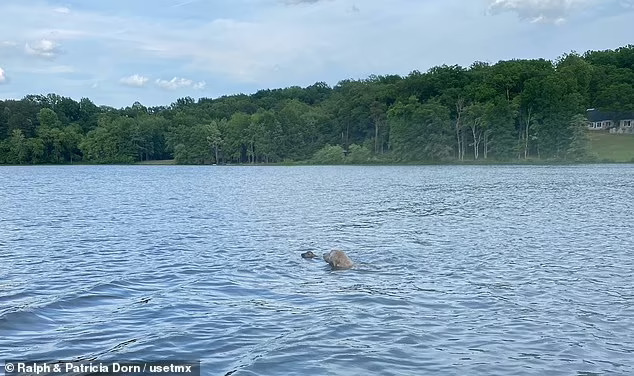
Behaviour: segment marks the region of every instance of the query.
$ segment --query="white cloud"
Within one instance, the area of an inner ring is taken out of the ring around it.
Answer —
[[[156,85],[164,89],[173,90],[190,87],[198,90],[203,89],[206,85],[205,81],[198,82],[194,82],[193,80],[182,78],[175,77],[169,80],[158,79],[155,81]]]
[[[0,84],[6,83],[7,81],[7,77],[6,77],[4,69],[0,68]]]
[[[25,48],[25,52],[30,55],[50,59],[54,58],[60,53],[59,48],[59,44],[53,40],[47,39],[42,39],[33,43],[26,43]]]
[[[10,81],[21,79],[23,94],[41,91],[40,84],[53,91],[77,90],[77,96],[90,96],[109,104],[125,105],[137,100],[161,104],[179,94],[179,90],[205,89],[203,77],[213,84],[213,93],[208,87],[205,94],[220,95],[293,85],[309,85],[319,80],[332,84],[344,78],[364,78],[371,74],[406,74],[415,68],[422,71],[442,63],[467,65],[476,60],[495,62],[500,59],[541,57],[554,58],[565,51],[614,48],[631,42],[631,29],[609,25],[630,25],[633,0],[447,0],[443,1],[381,0],[220,0],[209,2],[190,0],[160,0],[155,7],[146,8],[134,1],[83,2],[81,7],[57,8],[62,2],[46,1],[0,0],[0,48],[1,64],[10,74]],[[73,74],[49,75],[43,84],[40,76],[26,74],[26,68],[39,72],[71,70],[62,66],[74,66]],[[113,87],[112,83],[137,87],[151,87],[156,90],[124,91]],[[538,27],[529,23],[568,23],[572,27]],[[34,59],[33,56],[55,58],[59,52],[63,52],[52,65],[47,59]],[[99,90],[88,90],[91,83],[100,83]],[[501,17],[487,17],[487,6],[490,14],[505,14]],[[27,50],[32,56],[25,55],[25,42],[29,42]],[[136,72],[144,74],[124,77]]]
[[[590,6],[600,4],[599,0],[490,0],[489,11],[493,13],[512,12],[516,13],[520,18],[528,20],[533,23],[546,23],[563,24],[572,13],[583,10]]]
[[[139,47],[148,53],[166,59],[187,60],[188,64],[187,68],[224,75],[240,82],[257,82],[264,78],[270,79],[280,66],[284,68],[293,66],[304,71],[311,68],[311,64],[305,64],[305,61],[318,61],[318,55],[327,56],[323,48],[331,43],[325,36],[319,35],[323,28],[317,29],[308,28],[292,23],[281,22],[277,20],[250,22],[236,20],[218,19],[192,30],[176,28],[169,30],[157,30],[152,35],[146,34],[139,41]],[[161,81],[160,86],[188,85],[181,80],[173,79],[169,83]]]
[[[135,74],[127,77],[121,78],[119,82],[124,85],[132,87],[144,87],[150,79],[146,77],[141,75]]]
[[[56,7],[58,8],[53,8],[54,12],[62,14],[68,14],[70,13],[70,9],[66,7]]]

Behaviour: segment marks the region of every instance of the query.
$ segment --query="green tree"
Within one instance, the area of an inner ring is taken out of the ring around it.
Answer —
[[[60,163],[64,162],[64,132],[58,128],[53,128],[46,126],[47,127],[41,126],[38,130],[37,134],[43,145],[43,158],[46,163]]]
[[[99,163],[131,163],[139,160],[142,153],[138,124],[135,119],[113,115],[104,114],[100,119],[98,127],[88,133],[79,146],[86,160]]]
[[[240,163],[247,161],[247,145],[248,141],[247,137],[248,133],[247,132],[251,122],[251,116],[243,112],[239,112],[232,115],[228,121],[224,136],[225,145],[226,149],[224,155],[231,161]]]
[[[16,164],[23,164],[28,162],[29,156],[29,146],[26,138],[23,133],[21,129],[13,129],[9,142],[10,148],[10,154],[8,160],[9,163]]]
[[[361,164],[366,163],[370,161],[372,157],[372,152],[364,146],[353,144],[349,148],[348,153],[345,159],[346,163],[357,164]]]
[[[518,114],[516,103],[509,101],[504,96],[500,96],[490,101],[489,124],[484,133],[483,148],[483,156],[485,160],[491,155],[500,160],[508,160],[514,157],[516,150],[517,142],[515,137],[516,131],[515,125]]]
[[[138,160],[157,160],[170,158],[167,149],[166,135],[168,131],[170,122],[162,116],[158,115],[139,115],[136,119],[138,130],[136,146],[138,151]]]
[[[311,161],[315,164],[332,165],[341,164],[345,163],[344,150],[341,146],[337,145],[333,146],[331,145],[327,145],[315,152]]]
[[[42,108],[38,114],[38,118],[40,127],[45,128],[59,128],[62,124],[57,115],[54,111],[48,108]]]
[[[411,97],[406,103],[398,102],[388,111],[388,121],[390,125],[390,138],[392,145],[392,149],[397,158],[403,161],[443,161],[449,159],[452,151],[451,142],[451,130],[449,109],[436,102],[421,104],[415,97]]]
[[[212,150],[209,143],[210,129],[209,125],[202,124],[191,127],[181,125],[173,129],[168,136],[168,143],[172,148],[176,162],[182,164],[201,164],[210,163],[213,159]]]
[[[206,139],[208,143],[213,150],[215,163],[220,163],[220,151],[223,146],[224,141],[222,135],[221,129],[225,129],[227,121],[224,119],[220,121],[214,120],[206,126]]]
[[[582,115],[575,115],[570,121],[569,127],[570,133],[570,141],[566,153],[566,159],[578,162],[584,162],[596,160],[596,155],[591,151],[591,147],[587,132],[587,119]]]

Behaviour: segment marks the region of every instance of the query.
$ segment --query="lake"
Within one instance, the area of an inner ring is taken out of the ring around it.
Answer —
[[[0,356],[5,359],[122,361],[127,360],[201,359],[203,375],[585,375],[634,375],[634,165],[576,166],[414,166],[400,167],[62,166],[0,167]],[[356,264],[354,270],[330,271],[322,260],[303,260],[299,254],[309,249],[319,254],[333,249],[344,249]]]

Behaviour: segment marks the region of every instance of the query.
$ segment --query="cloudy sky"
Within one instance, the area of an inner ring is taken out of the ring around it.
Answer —
[[[0,0],[0,99],[20,98],[28,94],[54,93],[75,98],[88,97],[98,104],[119,107],[130,105],[137,100],[148,106],[168,104],[183,96],[210,97],[295,85],[307,86],[321,80],[333,85],[344,78],[364,78],[371,74],[406,74],[416,69],[422,71],[439,64],[469,65],[476,60],[494,63],[502,59],[543,57],[553,59],[565,52],[614,48],[633,43],[634,0],[103,0]]]

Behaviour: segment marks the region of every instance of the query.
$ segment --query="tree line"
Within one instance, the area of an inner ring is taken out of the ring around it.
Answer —
[[[592,159],[586,132],[585,109],[596,108],[608,111],[634,111],[634,46],[630,45],[615,50],[589,51],[582,55],[572,52],[552,61],[542,59],[501,61],[495,64],[476,62],[467,68],[455,65],[434,67],[425,72],[414,71],[404,77],[399,75],[373,76],[360,80],[344,80],[332,87],[322,82],[306,87],[261,90],[251,95],[243,94],[195,100],[190,97],[182,98],[168,106],[146,107],[136,101],[132,106],[118,109],[96,105],[87,97],[78,101],[55,94],[27,96],[20,100],[0,100],[0,164],[64,163],[120,163],[172,159],[184,164],[237,163],[272,163],[302,161],[317,163],[428,162],[540,160],[586,161]]]

